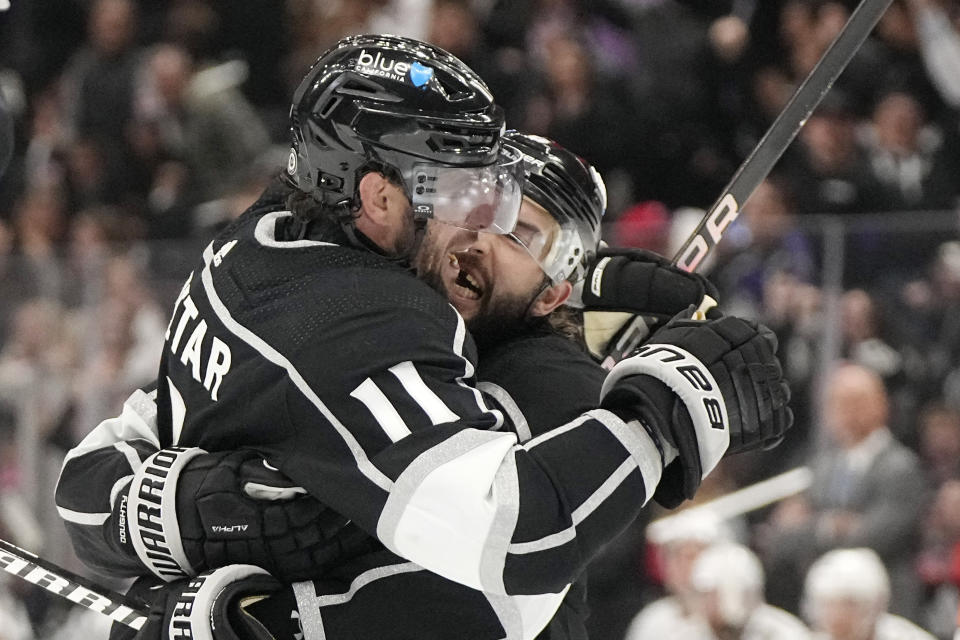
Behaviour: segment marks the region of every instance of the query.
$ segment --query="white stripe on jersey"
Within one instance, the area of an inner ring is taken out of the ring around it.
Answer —
[[[559,546],[575,538],[577,525],[582,522],[600,506],[625,480],[634,469],[639,469],[644,484],[645,502],[650,499],[661,477],[662,468],[659,450],[642,425],[632,423],[626,424],[614,414],[606,410],[599,409],[588,412],[565,426],[543,434],[523,445],[528,451],[560,434],[580,426],[590,419],[596,420],[605,426],[622,444],[630,456],[588,498],[571,513],[572,526],[537,540],[511,544],[510,553],[523,554],[536,552]]]
[[[529,441],[532,437],[532,433],[524,415],[510,394],[500,386],[494,383],[486,381],[478,381],[477,388],[493,398],[507,414],[516,432],[521,443]]]
[[[142,461],[137,451],[126,441],[121,441],[114,444],[114,448],[123,453],[132,471],[136,471],[141,466]]]
[[[518,489],[507,490],[517,479],[512,449],[517,443],[515,433],[466,430],[454,435],[421,454],[399,476],[378,521],[377,537],[394,552],[426,568],[467,586],[497,593],[504,593],[502,572],[509,535],[515,528],[519,510]]]
[[[58,513],[63,520],[73,523],[83,525],[101,525],[110,517],[111,513],[86,513],[70,510],[63,507],[57,506]]]
[[[292,586],[296,601],[299,614],[299,620],[303,635],[303,640],[326,640],[326,635],[323,625],[321,607],[343,604],[351,600],[358,591],[369,584],[378,580],[412,572],[419,572],[425,570],[411,562],[377,567],[360,574],[352,581],[348,590],[342,593],[319,596],[312,581],[295,582]]]
[[[349,394],[364,404],[392,442],[396,442],[411,434],[411,431],[393,405],[373,380],[367,378]]]
[[[488,408],[484,402],[482,394],[477,388],[468,386],[463,380],[473,378],[475,371],[473,364],[463,355],[463,347],[466,335],[466,329],[464,321],[462,317],[454,307],[450,305],[457,319],[457,326],[454,338],[453,349],[454,353],[464,361],[464,376],[456,378],[456,382],[461,386],[468,389],[474,394],[477,404],[481,411],[495,415],[496,423],[490,428],[497,431],[503,424],[503,414],[499,411]]]
[[[423,409],[434,425],[457,421],[461,418],[451,410],[426,384],[417,371],[413,361],[406,361],[389,368],[390,372],[396,377],[413,400]]]
[[[119,478],[114,484],[110,493],[110,501],[109,503],[112,510],[115,505],[116,500],[121,491],[126,489],[130,482],[134,479],[133,474]]]
[[[166,376],[166,381],[168,385],[169,395],[171,406],[171,438],[174,445],[178,444],[182,431],[186,416],[186,405],[181,394],[176,386],[170,378]]]
[[[276,238],[276,223],[279,218],[293,216],[292,212],[288,211],[276,211],[263,215],[257,224],[254,233],[254,237],[261,245],[273,248],[279,248],[283,249],[292,248],[298,248],[322,246],[339,246],[335,244],[307,239],[278,241]]]
[[[485,593],[486,598],[499,619],[507,634],[505,640],[533,640],[547,625],[556,613],[570,587],[568,584],[563,590],[555,594],[505,596]]]
[[[538,540],[511,544],[509,550],[513,554],[524,554],[537,552],[560,546],[574,539],[577,535],[576,526],[582,522],[601,505],[636,467],[634,461],[628,458],[613,474],[609,476],[593,494],[571,513],[572,526]]]
[[[205,264],[202,274],[202,282],[211,307],[219,319],[229,331],[245,342],[267,360],[285,369],[291,381],[330,423],[347,445],[355,460],[358,468],[369,480],[385,491],[389,491],[393,482],[369,460],[364,451],[351,432],[336,418],[289,360],[260,337],[235,320],[219,297],[213,282],[211,267],[214,252],[212,243],[202,252]]]

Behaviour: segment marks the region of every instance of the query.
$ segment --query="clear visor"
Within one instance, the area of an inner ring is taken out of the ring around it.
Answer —
[[[583,249],[580,237],[573,225],[561,225],[554,221],[545,229],[519,221],[514,231],[507,235],[525,249],[554,284],[573,277],[583,258]]]
[[[425,163],[414,164],[410,171],[403,174],[409,188],[414,214],[417,218],[432,219],[472,231],[505,234],[512,231],[517,221],[522,200],[523,168],[522,157],[517,151],[503,147],[495,164],[481,167],[458,167]]]

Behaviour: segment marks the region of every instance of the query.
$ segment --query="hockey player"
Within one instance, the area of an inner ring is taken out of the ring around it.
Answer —
[[[805,579],[803,598],[803,608],[818,640],[931,640],[935,637],[905,618],[887,612],[890,601],[890,580],[882,560],[873,550],[866,548],[849,548],[829,551],[813,563]]]
[[[598,549],[632,519],[656,485],[666,461],[678,493],[689,496],[727,448],[748,449],[779,435],[789,422],[785,393],[767,336],[735,318],[668,329],[663,339],[673,344],[626,361],[606,379],[602,407],[520,446],[516,429],[492,431],[505,418],[471,387],[474,354],[460,315],[383,253],[404,255],[420,236],[410,210],[476,230],[511,229],[509,161],[491,167],[490,159],[503,156],[488,107],[464,114],[463,104],[483,86],[441,52],[397,39],[364,38],[347,41],[322,59],[298,92],[294,113],[295,148],[287,169],[299,189],[321,203],[295,202],[296,215],[272,203],[252,209],[205,251],[203,265],[183,289],[172,320],[157,394],[156,437],[146,393],[127,405],[125,418],[102,425],[65,463],[59,502],[78,540],[83,523],[120,526],[137,559],[165,578],[192,571],[173,509],[177,479],[193,459],[248,442],[297,483],[411,563],[399,572],[427,569],[485,597],[489,605],[480,623],[500,636],[532,638],[552,615],[569,583]],[[272,588],[250,568],[233,568],[206,574],[180,593],[200,612],[208,594],[219,600]],[[130,483],[117,482],[113,502],[102,497],[68,498],[70,480],[125,453],[134,470]],[[165,447],[142,463],[130,449],[117,449],[114,428],[139,423],[144,451]],[[245,533],[225,520],[204,523],[204,532],[222,536]],[[329,594],[301,594],[317,607],[301,606],[301,616],[313,615]],[[199,613],[171,624],[209,625],[210,615]],[[248,623],[218,618],[218,630]],[[591,451],[591,471],[580,469],[584,450]],[[471,171],[449,170],[469,157]]]

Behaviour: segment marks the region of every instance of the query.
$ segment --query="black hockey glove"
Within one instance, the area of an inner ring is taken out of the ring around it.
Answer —
[[[117,537],[122,544],[129,545],[151,573],[165,580],[172,580],[231,564],[250,564],[264,568],[281,580],[294,581],[316,576],[329,564],[357,554],[351,547],[359,537],[346,535],[348,520],[296,487],[282,474],[267,465],[260,455],[252,451],[206,453],[200,449],[173,448],[160,451],[147,459],[135,474],[130,486],[117,503],[113,520],[118,523]]]
[[[671,508],[692,497],[703,479],[725,454],[776,446],[793,422],[789,388],[776,355],[777,341],[772,331],[758,323],[730,316],[704,321],[684,320],[692,311],[692,306],[657,331],[637,353],[616,365],[603,384],[602,407],[613,410],[626,421],[639,420],[666,454],[664,471],[654,497],[663,506]],[[676,459],[670,460],[670,452],[676,451]]]
[[[641,249],[602,249],[587,273],[581,298],[584,309],[585,336],[591,353],[601,360],[627,331],[632,319],[640,315],[638,328],[644,337],[691,305],[705,311],[718,300],[718,293],[714,285],[701,275],[684,271],[659,254]]]
[[[274,640],[275,635],[246,609],[254,603],[260,601],[281,589],[281,584],[260,568],[247,565],[233,565],[203,573],[196,577],[181,579],[152,588],[139,581],[128,595],[149,604],[148,620],[136,634],[115,622],[109,640],[171,640],[183,638],[229,640]]]

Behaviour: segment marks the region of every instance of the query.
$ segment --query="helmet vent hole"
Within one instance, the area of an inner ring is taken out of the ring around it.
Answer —
[[[319,109],[317,113],[319,117],[324,118],[328,118],[335,108],[339,105],[342,100],[341,96],[332,96],[321,109]]]

